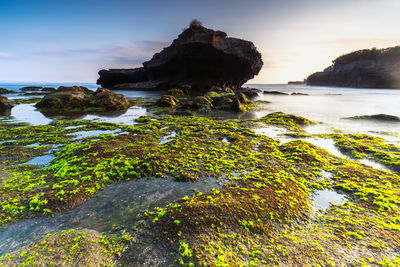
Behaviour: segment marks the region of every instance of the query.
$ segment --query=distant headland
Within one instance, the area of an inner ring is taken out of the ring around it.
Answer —
[[[309,76],[306,80],[308,85],[333,86],[344,87],[367,88],[387,88],[400,89],[400,46],[383,49],[376,49],[376,48],[360,50],[347,54],[341,56],[333,60],[333,64],[321,72],[317,72]]]

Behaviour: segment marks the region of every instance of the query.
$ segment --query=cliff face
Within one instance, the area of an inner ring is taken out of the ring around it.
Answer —
[[[379,50],[375,49],[363,50],[357,51],[341,56],[334,60],[332,65],[321,72],[317,72],[311,75],[307,79],[307,84],[310,85],[335,86],[344,87],[369,88],[400,88],[400,46],[384,49]]]
[[[227,86],[233,88],[238,88],[247,81],[258,74],[263,64],[260,54],[252,42],[247,41],[235,38],[227,37],[226,33],[206,28],[198,23],[193,23],[174,40],[170,46],[157,53],[148,61],[143,63],[143,67],[141,68],[126,70],[101,70],[99,73],[100,77],[97,83],[103,86],[108,87],[126,83],[131,83],[133,88],[140,88],[141,83],[145,82],[153,84],[161,84],[166,87],[179,86],[185,84],[189,84],[194,89],[198,90],[205,89],[212,86]]]

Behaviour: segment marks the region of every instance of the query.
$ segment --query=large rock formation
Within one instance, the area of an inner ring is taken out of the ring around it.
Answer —
[[[396,46],[396,47],[384,49],[372,49],[361,50],[344,55],[337,58],[333,61],[333,65],[327,68],[322,72],[318,72],[311,75],[307,78],[307,84],[310,85],[335,86],[346,87],[369,88],[400,88],[400,46]]]
[[[170,46],[155,54],[151,60],[144,62],[142,68],[123,70],[101,70],[99,73],[100,77],[97,82],[99,85],[106,87],[118,86],[120,84],[125,84],[125,89],[129,89],[129,84],[132,84],[132,89],[143,88],[140,83],[149,82],[152,84],[157,84],[157,88],[170,88],[187,84],[191,85],[191,88],[195,90],[203,90],[213,86],[230,87],[234,89],[240,88],[244,83],[258,74],[263,64],[260,54],[252,42],[247,41],[235,38],[227,37],[227,34],[221,31],[216,31],[203,27],[198,21],[193,21],[190,26],[185,30],[174,40]]]

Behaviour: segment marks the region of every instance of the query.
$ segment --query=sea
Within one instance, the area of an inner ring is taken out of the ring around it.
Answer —
[[[226,118],[258,118],[273,112],[282,112],[301,116],[314,121],[319,121],[324,123],[308,130],[314,133],[320,133],[330,132],[335,129],[364,133],[379,132],[390,132],[400,136],[400,123],[361,120],[357,121],[344,118],[361,115],[386,114],[400,117],[400,89],[361,89],[355,88],[311,86],[300,84],[246,84],[245,87],[257,88],[263,91],[278,91],[286,94],[261,94],[255,99],[261,102],[258,109],[244,114],[220,113],[204,115]],[[50,123],[54,119],[59,119],[59,117],[47,117],[35,109],[33,104],[22,104],[12,108],[10,120],[21,122],[27,122],[34,125]],[[121,123],[130,123],[138,117],[146,114],[147,110],[142,107],[132,107],[124,113],[95,115],[84,115],[77,119],[83,119],[116,122]],[[0,83],[0,87],[15,91],[17,93],[6,95],[9,99],[31,97],[33,96],[21,96],[20,88],[27,86],[35,86],[52,87],[78,85],[94,90],[99,87],[96,83],[47,83]],[[146,91],[117,91],[130,99],[134,99],[146,97],[159,97],[162,92]],[[305,95],[291,95],[294,93],[300,93]]]

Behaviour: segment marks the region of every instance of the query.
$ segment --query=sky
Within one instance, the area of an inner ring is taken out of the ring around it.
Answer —
[[[382,48],[400,45],[400,0],[261,0],[257,1],[253,0],[147,0],[143,1],[127,0],[98,1],[90,0],[0,0],[0,82],[95,82],[98,77],[97,71],[104,68],[131,68],[139,66],[156,52],[169,45],[188,24],[193,19],[198,19],[208,28],[225,31],[229,36],[252,41],[262,55],[264,65],[260,73],[249,83],[285,83],[290,80],[302,80],[315,71],[323,70],[338,56],[356,50],[375,47]]]

